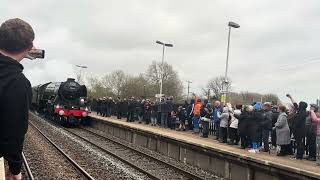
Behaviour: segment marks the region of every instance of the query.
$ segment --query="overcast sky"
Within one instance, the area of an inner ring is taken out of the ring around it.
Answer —
[[[46,50],[46,60],[23,61],[26,75],[34,85],[50,81],[62,81],[69,77],[75,77],[76,71],[74,64],[86,65],[89,67],[84,74],[88,76],[101,76],[114,70],[121,69],[128,73],[137,74],[144,72],[150,63],[154,60],[161,60],[161,47],[154,41],[159,40],[174,44],[174,47],[166,50],[165,60],[177,70],[186,87],[186,80],[192,81],[191,91],[200,93],[200,89],[206,86],[207,81],[212,77],[223,75],[225,70],[228,28],[227,21],[234,21],[242,26],[238,29],[232,29],[231,36],[229,76],[234,84],[233,91],[254,91],[262,93],[270,92],[278,94],[281,99],[285,99],[285,95],[288,91],[298,100],[304,99],[309,102],[314,102],[320,91],[319,75],[320,59],[319,45],[320,39],[320,0],[310,0],[306,1],[296,0],[245,0],[239,1],[217,0],[133,0],[102,0],[98,1],[76,0],[59,1],[55,0],[29,0],[28,2],[13,0],[1,0],[0,13],[0,21],[15,17],[19,17],[27,21],[33,26],[36,33],[35,46]]]

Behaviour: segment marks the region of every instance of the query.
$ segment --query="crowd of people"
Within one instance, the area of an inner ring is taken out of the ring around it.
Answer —
[[[173,102],[173,97],[162,98],[154,102],[149,99],[142,98],[138,99],[132,97],[128,99],[123,99],[101,98],[97,100],[95,109],[100,116],[109,116],[116,115],[118,119],[126,117],[128,122],[132,122],[136,121],[164,128],[169,128],[180,131],[191,130],[193,134],[198,134],[205,138],[209,137],[209,132],[213,132],[213,136],[221,143],[226,143],[229,145],[237,145],[243,149],[248,149],[250,153],[269,152],[273,149],[276,150],[278,156],[285,156],[292,155],[294,159],[302,160],[305,156],[306,160],[315,161],[320,165],[320,115],[318,112],[319,107],[314,104],[310,105],[309,111],[307,111],[308,104],[304,102],[296,103],[290,95],[286,96],[293,102],[288,107],[267,102],[263,103],[259,102],[255,102],[250,105],[234,105],[227,103],[222,105],[218,100],[211,103],[207,100],[202,100],[194,96],[190,101],[180,105]]]

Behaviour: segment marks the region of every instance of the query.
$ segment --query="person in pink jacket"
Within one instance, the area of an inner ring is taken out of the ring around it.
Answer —
[[[318,106],[316,105],[311,105],[310,109],[310,113],[311,119],[312,121],[317,123],[317,130],[316,135],[317,133],[316,142],[316,147],[317,145],[316,153],[317,159],[316,157],[317,165],[320,166],[320,114],[318,112]]]

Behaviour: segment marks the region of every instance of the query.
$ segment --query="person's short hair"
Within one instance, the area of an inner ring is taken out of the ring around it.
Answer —
[[[248,105],[247,107],[246,105],[246,111],[249,112],[253,111],[254,109],[252,105]]]
[[[243,105],[236,105],[236,107],[235,105],[236,109],[242,109]]]
[[[271,108],[271,103],[266,102],[266,103],[263,104],[263,107]]]
[[[34,31],[33,30],[31,26],[26,22],[18,18],[14,18],[16,19],[10,19],[1,24],[0,29],[0,49],[10,52],[17,53],[21,52],[27,49],[32,47],[32,43],[35,37]]]
[[[278,107],[281,112],[286,112],[286,108],[287,110],[286,106],[282,105],[281,105]]]

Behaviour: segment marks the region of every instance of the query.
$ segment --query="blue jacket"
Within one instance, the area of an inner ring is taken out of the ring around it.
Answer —
[[[220,108],[222,107],[215,107],[213,113],[213,119],[214,123],[219,123],[221,119],[220,118],[222,109]]]

